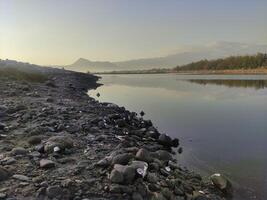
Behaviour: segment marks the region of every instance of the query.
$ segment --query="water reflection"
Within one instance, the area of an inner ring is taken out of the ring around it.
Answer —
[[[213,79],[215,80],[201,79],[192,79],[190,80],[186,80],[192,83],[195,83],[203,85],[211,84],[216,85],[221,85],[226,86],[230,88],[235,87],[250,88],[254,88],[258,90],[259,89],[263,89],[267,87],[267,80],[239,80],[223,79],[219,80]]]

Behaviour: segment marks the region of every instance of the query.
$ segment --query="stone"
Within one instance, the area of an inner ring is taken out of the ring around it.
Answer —
[[[123,171],[121,171],[113,169],[111,172],[110,177],[111,182],[116,183],[123,183],[123,179],[124,181],[123,176]]]
[[[139,149],[135,156],[137,160],[148,162],[148,163],[152,161],[152,159],[150,154],[151,153],[146,150],[147,149],[142,148],[140,149]]]
[[[161,134],[158,139],[158,143],[165,146],[170,147],[174,146],[173,145],[173,142],[171,138],[170,136],[169,138],[169,136],[165,134]]]
[[[44,147],[44,151],[50,153],[52,153],[54,151],[54,147],[58,146],[61,150],[65,150],[66,148],[70,148],[69,149],[73,147],[73,141],[70,137],[66,136],[52,136],[52,138],[51,136],[45,144]]]
[[[44,153],[44,145],[42,144],[38,144],[40,145],[37,145],[33,148],[40,153]]]
[[[54,101],[54,99],[49,97],[49,98],[46,99],[46,102],[51,103],[55,102]]]
[[[232,193],[232,187],[230,181],[222,175],[218,173],[216,173],[212,175],[211,174],[210,179],[214,186],[221,190],[221,191],[225,192],[229,194],[230,193]]]
[[[168,200],[160,193],[155,192],[151,195],[153,196],[149,199],[152,200]]]
[[[61,198],[63,195],[63,189],[59,186],[50,186],[46,189],[46,193],[48,197],[52,199],[54,198],[61,199]]]
[[[7,126],[3,123],[0,123],[0,130],[4,130],[6,127]]]
[[[5,168],[1,166],[0,167],[0,181],[4,181],[8,179],[10,176],[11,175],[9,171]]]
[[[129,153],[125,153],[117,155],[112,158],[112,165],[117,164],[125,165],[128,164],[129,161],[133,158],[133,154]]]
[[[113,170],[111,171],[110,178],[111,182],[116,183],[130,183],[134,180],[136,173],[135,169],[133,167],[126,165],[115,164]]]
[[[132,200],[143,200],[143,198],[141,194],[137,192],[134,192],[132,195]]]
[[[43,168],[47,169],[55,167],[55,163],[53,161],[46,159],[41,159],[40,162],[40,167]]]
[[[5,200],[7,196],[7,194],[0,192],[0,200]]]
[[[28,143],[31,145],[36,145],[40,143],[41,143],[42,139],[40,136],[32,136],[28,139]]]
[[[110,187],[109,191],[112,193],[117,193],[124,194],[122,193],[130,194],[134,191],[133,190],[131,187],[123,185],[114,184],[113,183]]]
[[[25,155],[29,152],[24,148],[22,147],[15,147],[17,148],[13,148],[11,152],[12,155]]]
[[[16,159],[12,157],[6,157],[6,158],[2,160],[3,164],[7,165],[11,165],[15,163],[16,163]]]
[[[172,146],[176,148],[179,146],[179,139],[176,138],[172,140]]]
[[[26,181],[26,182],[30,181],[30,178],[24,175],[16,174],[15,174],[11,177],[14,179],[16,179],[22,181]]]
[[[157,183],[159,180],[156,174],[157,173],[148,173],[147,176],[147,181],[150,183]]]

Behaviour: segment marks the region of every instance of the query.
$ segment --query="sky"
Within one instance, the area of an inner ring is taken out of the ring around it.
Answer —
[[[189,46],[205,45],[219,41],[224,41],[257,44],[267,44],[267,0],[261,0],[135,0],[23,0],[0,0],[0,59],[13,59],[43,65],[63,65],[70,64],[81,57],[92,60],[105,61],[118,61],[141,58],[162,56],[184,51]]]

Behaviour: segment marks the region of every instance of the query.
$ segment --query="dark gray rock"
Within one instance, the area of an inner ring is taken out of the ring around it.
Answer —
[[[165,134],[161,134],[158,139],[158,143],[165,146],[170,147],[174,146],[173,145],[173,142],[171,138],[170,136],[169,138],[169,136]]]
[[[43,168],[47,169],[55,167],[55,163],[52,161],[47,159],[43,159],[41,160],[40,161],[40,167]]]
[[[133,154],[129,153],[125,153],[117,155],[112,158],[112,165],[117,164],[125,165],[128,164],[129,161],[134,157]]]
[[[41,143],[42,139],[42,137],[38,136],[32,136],[28,139],[28,143],[31,145],[36,145],[40,143]]]
[[[140,149],[139,149],[135,156],[137,160],[148,162],[148,163],[152,161],[152,156],[151,158],[150,152],[143,148],[142,148]]]
[[[13,148],[11,152],[12,155],[25,155],[29,152],[24,148],[22,147],[15,147],[17,148]]]
[[[15,173],[12,177],[13,179],[17,179],[18,180],[27,182],[31,180],[30,178],[24,175],[16,174]]]
[[[61,199],[61,198],[63,195],[63,189],[59,186],[51,186],[47,188],[46,191],[47,196],[52,199],[54,198]]]
[[[4,181],[8,179],[10,176],[11,175],[9,171],[5,168],[1,166],[0,167],[0,181]]]
[[[111,182],[116,183],[131,183],[134,179],[136,175],[136,171],[133,167],[126,165],[126,166],[118,164],[115,164],[113,169],[110,175],[110,178]]]

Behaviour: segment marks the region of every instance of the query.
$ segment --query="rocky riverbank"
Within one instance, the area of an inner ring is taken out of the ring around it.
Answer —
[[[0,76],[0,199],[17,200],[73,199],[78,200],[94,199],[135,200],[203,200],[208,199],[217,200],[226,199],[226,195],[230,193],[230,183],[217,173],[207,180],[199,175],[180,166],[175,156],[179,143],[179,139],[173,139],[166,135],[159,133],[150,120],[146,120],[134,113],[111,103],[100,103],[87,95],[88,89],[96,88],[98,78],[92,75],[61,70],[47,69],[40,72],[48,78],[45,82],[28,82],[24,80],[18,80]]]

